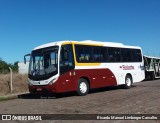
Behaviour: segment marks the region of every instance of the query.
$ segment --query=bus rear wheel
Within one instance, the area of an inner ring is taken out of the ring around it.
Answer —
[[[89,90],[89,85],[87,80],[83,78],[81,78],[80,80],[79,78],[78,85],[77,94],[80,96],[84,96],[88,94]]]
[[[150,76],[151,80],[155,80],[155,73],[153,72],[151,72]]]
[[[130,75],[126,75],[124,88],[127,89],[131,88],[133,81],[132,83],[132,79]]]

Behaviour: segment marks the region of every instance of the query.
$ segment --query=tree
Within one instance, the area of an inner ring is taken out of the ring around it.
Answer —
[[[8,64],[4,61],[1,59],[0,60],[0,73],[8,73],[9,69],[8,71]]]
[[[14,72],[18,72],[18,61],[17,61],[13,64],[8,64],[0,58],[0,73],[4,74],[9,73],[9,67],[11,67],[13,71]]]
[[[13,66],[12,68],[14,72],[18,72],[18,61],[16,61]]]

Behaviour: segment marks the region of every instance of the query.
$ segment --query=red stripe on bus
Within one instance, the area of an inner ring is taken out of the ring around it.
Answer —
[[[113,73],[108,69],[79,69],[77,70],[72,70],[63,74],[59,76],[58,80],[52,85],[38,86],[30,86],[29,88],[30,92],[34,93],[35,92],[36,94],[36,89],[38,88],[42,88],[42,92],[56,93],[72,91],[76,91],[78,87],[78,80],[81,78],[85,78],[89,81],[90,89],[94,88],[98,88],[108,86],[113,86],[117,85],[117,82],[115,77]]]

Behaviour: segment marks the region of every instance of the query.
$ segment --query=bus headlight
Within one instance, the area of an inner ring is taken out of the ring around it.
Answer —
[[[54,84],[57,80],[57,78],[54,79],[49,82],[49,86],[50,85]]]
[[[30,81],[29,77],[28,79],[28,85],[31,86],[33,85]]]
[[[28,85],[30,86],[34,85],[30,82],[28,82]]]

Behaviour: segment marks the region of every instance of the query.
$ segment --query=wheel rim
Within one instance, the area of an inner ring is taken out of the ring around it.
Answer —
[[[81,82],[80,85],[80,90],[83,94],[84,93],[87,91],[87,86],[85,82]]]
[[[131,86],[131,79],[129,78],[126,79],[126,84],[127,86]]]

